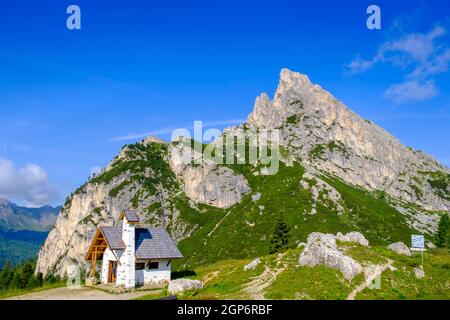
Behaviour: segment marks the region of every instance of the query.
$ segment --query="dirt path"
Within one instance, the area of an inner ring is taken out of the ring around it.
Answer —
[[[276,279],[279,273],[285,270],[285,266],[281,266],[280,268],[276,268],[272,269],[267,265],[265,265],[265,269],[260,275],[256,277],[244,288],[243,292],[249,294],[252,300],[265,300],[264,294],[265,289],[271,285]],[[277,264],[281,262],[280,261],[284,255],[280,255],[276,260]]]
[[[233,210],[229,210],[225,215],[214,227],[207,235],[208,238],[211,237],[211,236],[221,224],[228,216],[232,211]],[[207,240],[207,239],[205,239],[204,243],[206,246]]]
[[[7,300],[127,300],[134,299],[143,296],[156,291],[137,291],[128,293],[120,294],[111,294],[100,290],[84,287],[80,289],[69,289],[67,287],[59,288],[42,291],[13,297],[6,299]]]
[[[220,274],[220,271],[216,271],[212,272],[208,274],[202,278],[202,282],[205,284],[207,283],[216,277]]]
[[[372,268],[368,270],[365,276],[365,281],[354,289],[347,298],[347,300],[354,300],[357,294],[361,292],[365,289],[370,285],[371,285],[373,281],[385,271],[387,270],[387,269],[392,267],[393,261],[389,259],[387,263],[383,265],[376,265],[372,266]]]

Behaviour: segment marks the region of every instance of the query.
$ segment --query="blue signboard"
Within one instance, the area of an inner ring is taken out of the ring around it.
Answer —
[[[412,248],[417,248],[424,249],[425,247],[425,241],[424,236],[420,235],[412,235]]]

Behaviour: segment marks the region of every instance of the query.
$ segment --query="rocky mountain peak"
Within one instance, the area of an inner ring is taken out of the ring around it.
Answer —
[[[166,144],[167,144],[167,142],[155,136],[150,136],[146,138],[142,141],[142,144],[147,145],[151,143]]]
[[[285,68],[280,71],[280,77],[278,87],[275,96],[281,96],[290,90],[298,92],[302,90],[309,90],[314,88],[314,86],[311,82],[308,76],[297,72],[292,71]]]
[[[295,157],[301,160],[303,164],[327,173],[335,175],[352,184],[371,190],[385,191],[392,196],[417,204],[429,210],[449,210],[449,189],[434,190],[439,183],[433,183],[435,178],[448,181],[448,169],[441,165],[431,156],[405,146],[396,138],[374,123],[359,116],[321,87],[311,82],[307,76],[287,69],[282,69],[279,84],[272,101],[264,92],[256,99],[253,112],[248,117],[247,123],[251,128],[280,129],[282,139],[280,143]]]
[[[266,93],[262,93],[255,101],[254,110],[249,116],[247,121],[250,126],[254,127],[271,129],[279,127],[288,117],[306,111],[312,113],[321,112],[329,117],[336,117],[338,110],[345,107],[336,99],[330,94],[317,85],[311,82],[308,76],[286,69],[282,69],[278,86],[272,101]]]

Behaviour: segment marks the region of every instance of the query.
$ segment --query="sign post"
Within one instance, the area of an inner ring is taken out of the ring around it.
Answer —
[[[417,252],[421,252],[422,258],[422,265],[423,263],[423,253],[426,249],[425,248],[425,240],[423,235],[412,235],[411,237],[412,241],[412,245],[411,250],[413,252],[413,256],[414,258],[414,254],[417,250]]]

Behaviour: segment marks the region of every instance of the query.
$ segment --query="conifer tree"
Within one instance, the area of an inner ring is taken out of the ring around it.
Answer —
[[[27,262],[22,266],[21,271],[21,288],[27,288],[30,282],[30,280],[34,275],[34,269],[31,262]]]
[[[17,268],[14,271],[14,273],[10,284],[10,288],[17,289],[21,289],[22,287],[22,283],[21,270]]]
[[[285,222],[283,214],[280,213],[273,233],[271,241],[270,254],[271,254],[283,251],[287,249],[289,244],[290,234],[290,230],[289,226]]]
[[[10,285],[11,281],[13,277],[14,271],[10,263],[8,262],[6,262],[1,272],[0,273],[0,290],[7,290]]]
[[[445,245],[450,246],[450,243],[446,243],[448,242],[449,235],[450,233],[450,219],[448,214],[443,214],[440,220],[436,237],[436,245],[441,248],[447,246]]]

